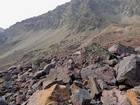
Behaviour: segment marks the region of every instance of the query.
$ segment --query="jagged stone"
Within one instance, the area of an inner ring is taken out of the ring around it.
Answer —
[[[48,64],[44,67],[43,72],[43,73],[48,74],[49,74],[50,70],[55,68],[56,64],[57,63],[51,63],[49,64]]]
[[[111,46],[108,50],[110,50],[108,51],[114,54],[122,55],[122,54],[126,55],[131,54],[135,54],[136,53],[134,49],[131,47],[125,46],[121,44],[119,44]]]
[[[82,69],[80,73],[82,78],[85,79],[89,77],[90,76],[92,76],[94,78],[101,79],[108,83],[109,84],[115,84],[116,80],[115,76],[116,74],[115,70],[112,68],[108,66],[105,66],[101,67],[96,64],[91,64],[93,65],[89,65],[88,67]]]
[[[127,91],[125,94],[126,98],[128,99],[131,104],[132,105],[140,105],[140,86],[138,86],[132,89],[128,90]]]
[[[56,84],[54,85],[48,89],[38,91],[33,94],[29,100],[28,104],[26,105],[47,105],[51,102],[53,101],[54,102],[59,102],[57,103],[65,105],[69,99],[70,95],[69,91],[67,90],[65,86],[61,85],[58,85]]]
[[[139,77],[140,71],[140,58],[135,55],[130,55],[132,56],[129,56],[125,58],[124,57],[124,61],[123,59],[119,64],[119,66],[117,76],[117,80],[119,83],[123,82],[123,83],[131,85],[131,86],[135,86],[140,85],[140,75]]]
[[[81,89],[74,84],[71,86],[72,95],[71,96],[71,100],[73,104],[74,105],[89,105],[89,104],[91,100],[90,94],[87,90],[83,89]]]
[[[104,90],[102,94],[101,101],[103,104],[104,105],[131,105],[131,104],[127,98],[121,93],[122,92],[116,89],[112,89],[114,90]]]
[[[89,81],[88,80],[89,84],[90,92],[92,94],[90,94],[92,98],[94,98],[96,94],[97,96],[101,91],[101,89],[98,84],[96,80],[96,79],[91,76],[90,76],[88,77]]]

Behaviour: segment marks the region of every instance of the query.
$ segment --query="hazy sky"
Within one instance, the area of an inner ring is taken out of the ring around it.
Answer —
[[[66,2],[71,1],[69,0],[0,0],[0,27],[4,28],[8,28],[11,24],[12,25],[17,22],[28,18],[31,17],[40,15],[47,12],[49,10],[50,10],[54,9],[57,5],[64,4]]]

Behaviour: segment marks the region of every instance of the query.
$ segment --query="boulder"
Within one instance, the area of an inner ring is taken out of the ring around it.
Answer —
[[[126,46],[121,44],[116,44],[118,45],[114,45],[109,48],[108,51],[114,54],[121,55],[135,54],[136,53],[134,48]]]
[[[5,100],[0,99],[0,105],[7,105],[9,104],[4,101]]]
[[[125,58],[124,57],[124,61],[123,59],[119,64],[119,66],[117,76],[117,80],[120,84],[122,82],[129,85],[134,86],[140,85],[140,75],[139,77],[140,71],[140,58],[135,55],[130,55],[132,56],[129,56]]]
[[[102,94],[101,101],[103,104],[104,105],[132,105],[129,101],[124,95],[123,93],[122,95],[122,92],[116,89],[111,89],[113,90],[104,90]]]
[[[116,74],[116,73],[114,69],[106,65],[102,67],[96,64],[94,64],[87,66],[87,67],[82,69],[80,73],[82,78],[82,79],[86,79],[90,76],[94,77],[92,78],[100,79],[104,80],[106,83],[111,84],[115,84],[116,80],[115,76]]]
[[[46,77],[46,79],[52,81],[57,81],[55,80],[59,81],[63,81],[63,83],[68,83],[72,80],[71,79],[69,75],[69,71],[68,68],[65,67],[61,68],[63,67],[58,67],[56,68],[51,70],[50,72]]]
[[[128,99],[131,104],[132,105],[140,105],[140,86],[138,86],[132,89],[128,90],[127,91],[125,94],[126,98]]]
[[[33,94],[30,98],[28,103],[26,104],[29,105],[47,105],[52,102],[55,103],[57,102],[58,104],[67,105],[67,101],[69,100],[70,94],[69,92],[64,85],[58,85],[56,84],[51,87],[47,89],[38,91]]]
[[[71,93],[72,91],[71,100],[73,104],[74,105],[89,105],[91,100],[90,94],[87,90],[83,89],[82,89],[78,87],[74,84],[71,86]]]

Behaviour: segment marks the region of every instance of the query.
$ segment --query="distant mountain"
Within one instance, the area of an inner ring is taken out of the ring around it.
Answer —
[[[2,28],[0,28],[0,32],[3,32],[5,30]]]
[[[34,51],[38,49],[42,49],[47,50],[52,46],[57,45],[56,49],[57,48],[63,45],[66,49],[67,47],[73,45],[78,45],[82,47],[89,43],[92,39],[96,39],[95,42],[102,43],[107,46],[109,44],[121,42],[125,39],[126,40],[135,37],[137,46],[138,44],[137,40],[140,36],[139,32],[140,16],[140,5],[139,0],[70,0],[72,1],[57,7],[57,8],[52,11],[50,11],[42,15],[24,20],[13,25],[2,33],[0,33],[0,48],[4,50],[0,50],[0,59],[6,58],[13,59],[21,57],[25,52]],[[6,59],[5,62],[9,62]],[[132,45],[136,43],[131,43]],[[6,56],[11,56],[9,58]],[[2,60],[2,64],[3,62],[5,60]],[[13,55],[16,54],[16,56]]]

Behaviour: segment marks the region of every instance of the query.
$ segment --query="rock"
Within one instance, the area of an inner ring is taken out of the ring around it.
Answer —
[[[60,81],[61,81],[62,79],[63,83],[68,83],[72,80],[71,79],[69,75],[69,71],[68,68],[65,67],[61,68],[63,67],[58,67],[56,68],[51,70],[50,72],[46,77],[46,79],[52,81],[57,81],[55,80]]]
[[[4,86],[6,89],[10,89],[14,86],[12,86],[12,82],[10,81],[4,81]]]
[[[113,60],[106,60],[105,63],[112,67],[114,67],[117,63],[118,61],[115,59],[111,59]]]
[[[121,44],[116,44],[118,45],[114,45],[109,48],[108,51],[114,54],[121,55],[135,54],[136,53],[135,50],[131,47],[125,46]]]
[[[78,87],[73,84],[73,86],[71,86],[72,95],[71,96],[71,100],[73,104],[74,105],[89,105],[89,104],[91,100],[91,98],[89,92],[87,90],[78,88]]]
[[[119,83],[124,82],[122,83],[128,84],[132,86],[135,86],[140,85],[140,75],[139,77],[140,71],[140,58],[135,55],[132,55],[127,57],[119,63],[118,73],[117,76],[117,80]]]
[[[38,79],[45,75],[43,72],[43,70],[39,71],[38,71],[33,75],[33,79]]]
[[[93,98],[101,92],[101,90],[96,80],[97,79],[95,79],[91,76],[88,77],[89,81],[88,80],[89,84],[90,92],[92,94],[90,94],[92,98]]]
[[[126,97],[122,94],[120,93],[122,92],[116,89],[112,89],[114,90],[104,90],[102,94],[101,101],[103,104],[104,105],[131,105],[131,104]]]
[[[127,91],[125,94],[126,98],[128,99],[131,104],[132,105],[140,105],[140,86],[138,86],[132,89],[128,90]]]
[[[140,54],[140,47],[136,47],[138,48],[135,48],[135,51]]]
[[[54,85],[48,89],[38,91],[33,94],[33,96],[31,96],[27,105],[47,105],[51,102],[58,102],[58,104],[62,104],[62,105],[66,104],[67,105],[67,100],[69,100],[70,94],[69,92],[64,85],[58,85],[56,84]]]
[[[47,80],[43,82],[43,89],[47,89],[54,85],[55,84],[63,85],[64,84],[63,81],[51,81]]]
[[[73,70],[75,67],[75,63],[73,59],[71,57],[68,61],[68,62],[67,66],[69,70]]]
[[[106,66],[101,67],[96,64],[94,64],[87,66],[87,67],[82,69],[80,73],[82,78],[82,79],[86,79],[90,76],[94,77],[92,78],[100,79],[104,80],[106,83],[111,84],[115,84],[116,80],[115,76],[116,74],[115,70],[112,68],[106,65]]]
[[[46,75],[46,80],[53,81],[57,80],[58,72],[56,69],[52,69],[48,75]]]
[[[58,71],[57,79],[58,81],[62,80],[64,82],[62,83],[67,83],[71,82],[71,78],[70,77],[68,68],[64,67],[64,68],[59,67],[61,68],[58,67],[56,70]]]
[[[128,88],[126,85],[119,85],[119,90],[122,90],[120,91],[125,90]]]
[[[14,70],[18,68],[15,66],[11,66],[13,67],[8,68],[8,72],[10,70]]]
[[[108,89],[108,86],[105,81],[102,81],[100,84],[100,86],[101,90]]]
[[[0,99],[0,105],[7,105],[9,104],[4,101],[5,100]]]
[[[48,64],[44,67],[43,72],[44,73],[48,75],[51,69],[54,69],[56,65],[56,63],[52,63]]]

